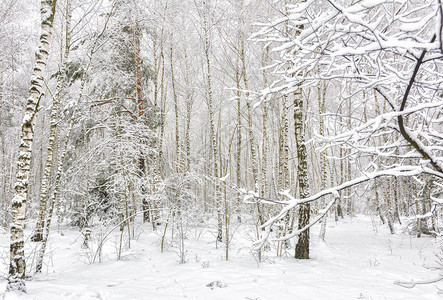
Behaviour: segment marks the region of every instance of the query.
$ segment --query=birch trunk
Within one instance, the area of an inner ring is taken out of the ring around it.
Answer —
[[[157,55],[157,32],[155,26],[152,30],[152,39],[153,63],[154,69],[153,80],[154,88],[153,92],[154,96],[153,111],[150,112],[150,118],[157,120],[158,102],[158,81],[159,67]],[[152,222],[153,227],[155,230],[154,217],[154,204],[152,200],[150,202],[145,198],[142,199],[143,215],[143,222]],[[157,167],[155,167],[153,171],[154,177],[154,181],[151,185],[150,190],[152,194],[155,190],[156,181],[157,173]],[[140,165],[140,169],[145,172],[148,170],[147,161],[143,158],[143,167]],[[153,122],[157,124],[157,121]]]
[[[346,208],[347,215],[351,216],[351,219],[353,216],[353,208],[354,208],[352,196],[352,188],[348,188],[346,192],[347,195]],[[345,152],[347,157],[346,162],[347,169],[346,172],[346,181],[350,181],[352,179],[351,172],[352,172],[351,167],[350,157],[351,153],[351,149],[349,149]],[[352,126],[351,122],[352,114],[352,103],[351,98],[348,98],[348,113],[347,124],[348,130],[351,130]]]
[[[135,71],[135,85],[136,97],[138,112],[138,121],[141,122],[147,121],[147,124],[153,124],[152,120],[146,121],[145,116],[145,111],[143,95],[142,78],[142,64],[140,43],[141,37],[141,32],[138,20],[135,20],[135,26],[133,36],[134,52],[136,73]],[[147,200],[146,172],[145,163],[145,154],[141,150],[138,163],[140,175],[142,179],[141,190],[141,199],[143,214],[143,222],[146,222],[149,217],[149,208]],[[134,196],[133,199],[133,211],[132,222],[135,222],[136,209],[137,209]]]
[[[138,20],[135,20],[135,28],[133,36],[134,44],[135,64],[136,72],[135,77],[136,93],[136,97],[138,112],[138,121],[141,122],[145,121],[144,117],[145,112],[143,95],[142,82],[142,72],[141,68],[142,62],[141,56],[140,41],[141,32]],[[141,193],[141,198],[143,214],[143,222],[146,222],[149,218],[149,208],[147,200],[146,172],[145,163],[145,153],[141,152],[139,159],[139,171],[142,178]],[[135,222],[136,209],[135,200],[133,197],[133,222]],[[149,120],[149,124],[153,124],[151,120]]]
[[[37,259],[36,269],[36,273],[41,273],[42,269],[44,255],[46,250],[47,242],[49,237],[51,222],[52,224],[53,212],[55,203],[60,190],[62,172],[63,174],[64,159],[68,151],[68,147],[70,138],[75,121],[76,110],[75,109],[70,119],[70,123],[67,135],[65,139],[62,151],[59,160],[56,172],[54,183],[54,190],[52,194],[48,205],[49,209],[47,218],[45,226],[44,234],[41,247]],[[82,96],[80,96],[78,101],[80,101]]]
[[[190,143],[191,145],[190,136],[190,128],[192,111],[193,99],[193,93],[189,92],[189,88],[186,94],[186,114],[185,129],[186,127],[185,134],[185,143],[184,141],[185,149],[185,155],[186,167],[185,165],[186,172],[190,172],[191,158],[191,148]],[[188,58],[186,48],[184,50],[186,72],[187,72],[191,69],[190,68],[188,64]],[[185,79],[186,86],[190,87],[190,83],[188,74],[186,74]]]
[[[242,71],[245,94],[247,109],[248,131],[248,141],[250,149],[251,154],[251,158],[253,181],[253,190],[255,191],[259,189],[258,167],[255,140],[253,130],[251,104],[248,81],[246,63],[246,58],[244,38],[244,34],[240,30],[240,46],[242,67]],[[257,209],[259,224],[262,225],[265,223],[262,211],[263,204],[261,202],[257,202]]]
[[[376,211],[379,216],[382,223],[383,224],[387,223],[386,222],[383,210],[381,209],[379,193],[378,188],[379,188],[378,179],[374,179],[373,183],[373,187],[375,195],[375,205]],[[373,91],[374,95],[375,109],[375,113],[376,115],[380,115],[380,110],[378,102],[377,93],[375,89]]]
[[[79,95],[74,106],[74,110],[71,116],[69,123],[68,131],[62,148],[60,145],[61,141],[59,138],[59,144],[58,149],[60,149],[60,156],[58,162],[54,180],[54,190],[48,204],[49,209],[43,232],[44,233],[41,247],[37,258],[36,269],[36,273],[41,272],[45,253],[50,231],[52,221],[54,206],[61,187],[61,179],[63,171],[65,157],[68,151],[69,142],[76,118],[76,113],[85,91],[85,85],[88,73],[93,57],[96,52],[96,48],[98,41],[103,33],[106,29],[109,18],[112,14],[113,6],[101,34],[97,38],[94,43],[92,49],[88,55],[89,61],[86,67],[81,80],[80,94]],[[68,9],[67,18],[71,19],[71,13],[70,0],[68,0],[67,9]],[[87,215],[85,227],[89,226],[88,221],[88,217]],[[86,235],[85,244],[89,236],[89,234]],[[85,206],[88,207],[88,206],[85,202]]]
[[[160,92],[160,125],[159,123],[160,129],[160,137],[158,143],[158,169],[159,175],[162,179],[163,175],[162,161],[163,153],[163,143],[165,127],[165,105],[166,99],[165,76],[165,69],[164,46],[164,29],[162,29],[160,40],[160,59],[161,69]]]
[[[218,157],[218,153],[217,138],[215,134],[214,113],[213,102],[212,79],[211,74],[210,51],[209,28],[208,20],[209,14],[206,10],[204,17],[204,49],[207,71],[206,77],[207,87],[207,103],[209,112],[210,124],[210,139],[213,152],[214,166],[215,192],[216,201],[217,219],[217,241],[222,243],[223,239],[223,226],[222,221],[220,192],[219,175]],[[207,6],[205,1],[203,1],[203,5],[205,10]]]
[[[265,100],[262,105],[263,106],[262,117],[262,154],[261,177],[261,182],[260,195],[263,199],[266,194],[266,190],[267,168],[267,159],[268,147],[267,140],[268,142],[267,124],[268,104]],[[265,51],[263,55],[263,62],[262,66],[265,67],[268,63],[269,51],[269,47],[266,47]],[[268,76],[267,71],[263,68],[264,89],[268,87]]]
[[[179,118],[178,99],[176,91],[175,77],[174,75],[173,54],[173,36],[171,33],[170,40],[170,66],[172,89],[174,102],[175,122],[175,128],[176,156],[176,170],[177,172],[181,171],[180,147],[179,125]]]
[[[392,181],[389,177],[383,182],[381,183],[382,187],[382,190],[384,198],[385,210],[384,208],[385,216],[391,234],[395,234],[394,221],[392,212],[391,195],[391,187]],[[386,145],[387,143],[387,138],[388,137],[384,136],[379,138],[379,144],[382,145]],[[378,101],[375,97],[376,101],[376,112],[378,116],[380,113],[380,108],[378,105]],[[385,101],[384,104],[382,108],[382,113],[383,113],[387,112],[386,103]],[[376,97],[376,93],[375,96]]]
[[[304,108],[301,88],[299,87],[294,94],[294,121],[295,137],[298,161],[298,168],[297,172],[298,176],[299,196],[301,200],[309,197],[309,180],[308,175],[307,152],[305,142],[305,138],[304,115],[303,110]],[[302,259],[309,259],[309,252],[310,232],[308,228],[300,234],[295,251],[295,258]],[[298,215],[298,229],[301,229],[308,225],[310,220],[310,203],[300,204]]]
[[[279,169],[278,192],[286,191],[289,187],[289,174],[288,157],[289,153],[288,142],[289,125],[288,108],[288,96],[283,97],[282,113],[280,125],[279,144],[279,163],[278,167]],[[293,209],[291,212],[287,213],[284,219],[284,226],[282,226],[280,234],[284,236],[290,231],[290,227],[291,223],[290,220]],[[280,243],[280,250],[277,252],[280,257],[283,253],[283,248],[289,248],[289,243],[286,239],[286,241]]]
[[[15,195],[12,201],[12,223],[10,229],[10,261],[8,281],[6,291],[13,291],[26,292],[25,277],[26,266],[24,254],[24,234],[26,202],[28,191],[28,180],[30,169],[30,162],[32,154],[32,144],[34,136],[34,123],[40,100],[43,95],[44,83],[44,74],[49,55],[52,35],[52,28],[55,12],[56,4],[56,0],[41,0],[41,33],[38,47],[35,56],[35,62],[31,79],[29,94],[27,101],[25,114],[22,121],[21,134],[21,139],[17,164],[16,182],[14,187],[15,191]]]
[[[325,108],[326,88],[327,86],[325,81],[324,86],[322,91],[321,88],[321,84],[319,84],[318,89],[318,95],[319,117],[319,133],[321,136],[325,135],[324,115],[326,111]],[[320,181],[321,179],[320,188],[321,190],[325,190],[327,187],[327,164],[326,149],[320,153]],[[327,215],[326,213],[322,220],[319,236],[321,240],[325,241],[326,228],[327,220]]]
[[[163,161],[163,143],[165,127],[165,103],[166,99],[165,80],[165,70],[164,47],[164,28],[162,28],[160,38],[160,51],[159,70],[161,68],[160,91],[160,120],[159,124],[160,128],[160,134],[157,143],[158,154],[157,161],[156,179],[155,186],[157,186],[160,180],[164,178]],[[152,207],[153,208],[151,217],[152,221],[152,225],[154,230],[160,225],[160,219],[158,206],[160,204],[153,200]]]
[[[70,47],[70,27],[72,12],[71,14],[70,3],[68,0],[66,11],[65,45],[61,61],[60,75],[57,78],[57,83],[55,96],[53,98],[50,117],[50,132],[48,142],[46,159],[40,193],[39,214],[35,229],[34,234],[30,239],[35,242],[42,241],[43,237],[43,230],[45,221],[47,206],[47,200],[53,165],[53,158],[55,143],[57,132],[57,126],[59,119],[59,108],[61,96],[64,89],[67,67],[67,62],[69,57]]]
[[[242,139],[242,127],[241,104],[241,94],[240,79],[241,81],[240,74],[240,69],[237,61],[236,72],[236,84],[237,92],[236,90],[237,104],[237,128],[236,163],[236,182],[237,188],[241,188],[241,161]],[[237,217],[239,222],[241,222],[241,207],[242,201],[241,199],[242,195],[240,191],[238,195],[237,212],[238,216]]]

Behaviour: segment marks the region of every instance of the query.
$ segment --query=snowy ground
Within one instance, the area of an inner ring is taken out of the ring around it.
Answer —
[[[393,284],[395,280],[425,280],[438,276],[438,272],[427,269],[422,265],[434,265],[436,258],[434,254],[437,250],[434,239],[427,237],[417,238],[402,234],[390,235],[385,227],[380,227],[375,230],[369,218],[361,217],[337,222],[329,221],[326,244],[318,241],[315,228],[312,234],[311,252],[312,260],[296,260],[290,257],[275,257],[273,253],[267,253],[265,261],[259,266],[249,251],[248,240],[240,240],[240,231],[236,233],[230,261],[224,261],[224,247],[217,250],[209,233],[203,232],[197,241],[191,238],[199,234],[190,232],[186,242],[187,264],[180,264],[176,250],[170,247],[160,254],[159,239],[146,223],[137,241],[132,241],[131,249],[124,252],[120,262],[115,259],[115,249],[109,241],[103,263],[87,264],[91,254],[81,248],[82,238],[76,230],[65,230],[65,236],[54,233],[51,239],[50,260],[44,274],[27,282],[28,294],[20,297],[8,294],[5,299],[205,299],[341,299],[443,299],[437,293],[439,288],[443,288],[443,282],[408,289]],[[8,235],[0,234],[0,255],[4,258],[0,270],[4,277],[6,271]],[[221,287],[209,288],[208,283],[219,281]],[[0,290],[4,291],[6,282],[3,278],[0,282]]]

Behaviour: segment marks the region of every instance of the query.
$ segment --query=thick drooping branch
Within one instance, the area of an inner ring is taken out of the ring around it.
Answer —
[[[404,126],[404,121],[403,114],[400,114],[397,118],[398,120],[399,128],[402,135],[414,149],[420,153],[424,159],[429,160],[431,164],[438,172],[443,173],[443,168],[442,163],[436,160],[433,156],[419,140]],[[412,88],[416,81],[416,77],[423,63],[427,51],[428,50],[424,49],[421,54],[419,58],[418,58],[411,77],[404,93],[399,111],[401,112],[405,109],[407,102],[408,98]],[[431,39],[431,43],[435,42],[436,36],[435,34]]]

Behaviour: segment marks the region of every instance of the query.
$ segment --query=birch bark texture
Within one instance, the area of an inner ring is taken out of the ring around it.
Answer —
[[[51,195],[49,203],[47,203],[49,182],[51,171],[53,167],[52,161],[53,155],[53,148],[55,145],[56,135],[56,131],[58,120],[58,108],[63,90],[64,90],[67,67],[67,62],[69,57],[71,34],[70,36],[72,13],[71,4],[70,0],[67,0],[66,5],[66,11],[65,46],[61,70],[57,80],[56,94],[53,100],[53,106],[51,112],[51,124],[48,151],[48,157],[46,162],[44,180],[46,179],[45,188],[45,197],[44,202],[42,205],[43,197],[40,200],[40,210],[43,205],[43,212],[46,212],[47,205],[49,209],[48,214],[40,215],[40,224],[41,228],[36,228],[35,233],[38,240],[42,242],[39,253],[37,257],[36,269],[36,273],[42,273],[43,261],[49,236],[50,228],[53,217],[54,205],[55,205],[60,188],[61,178],[63,171],[64,158],[67,152],[74,119],[75,119],[75,110],[72,116],[70,126],[65,140],[64,147],[61,153],[57,168],[55,172],[54,190]],[[60,200],[56,204],[60,206]],[[60,137],[58,143],[60,144]],[[58,149],[61,149],[60,145]]]
[[[305,199],[310,196],[309,185],[308,165],[307,160],[307,151],[305,141],[305,133],[303,105],[303,97],[301,88],[300,86],[294,94],[294,115],[296,150],[297,151],[298,163],[297,173],[300,199]],[[309,259],[309,252],[310,232],[308,227],[307,229],[301,232],[295,250],[295,258],[302,259]],[[306,227],[310,222],[310,203],[304,203],[299,205],[298,220],[298,229],[300,230]]]
[[[35,61],[30,83],[29,96],[27,100],[25,114],[22,121],[19,153],[17,161],[16,182],[14,188],[15,194],[11,202],[11,206],[12,220],[10,228],[10,261],[8,281],[6,291],[26,292],[25,277],[26,266],[24,254],[24,232],[26,204],[26,200],[28,192],[28,182],[32,149],[32,144],[34,137],[34,124],[40,101],[44,92],[44,75],[49,55],[52,37],[52,30],[57,0],[42,0],[40,9],[41,15],[41,32],[39,41],[35,55]]]
[[[209,29],[210,31],[209,20],[209,14],[206,1],[203,1],[202,4],[204,8],[203,22],[204,40],[204,51],[206,63],[206,67],[207,75],[206,73],[207,91],[207,104],[209,113],[210,129],[210,139],[213,153],[214,163],[214,167],[213,172],[215,180],[215,194],[216,200],[217,222],[217,241],[222,243],[223,239],[222,232],[223,232],[222,219],[221,205],[220,192],[220,185],[218,181],[219,175],[219,168],[218,159],[219,155],[218,150],[217,139],[215,130],[214,119],[213,94],[212,85],[211,69],[210,52],[210,36]]]
[[[47,156],[45,164],[43,178],[41,183],[41,187],[39,207],[39,215],[34,232],[34,234],[31,238],[32,241],[37,242],[42,241],[46,215],[48,194],[50,185],[51,175],[53,167],[53,155],[56,142],[56,136],[59,119],[59,110],[60,102],[64,89],[70,49],[70,33],[72,13],[71,14],[70,3],[68,0],[66,11],[65,45],[61,63],[60,72],[57,78],[57,83],[55,96],[53,98],[50,116],[50,131],[47,149]]]

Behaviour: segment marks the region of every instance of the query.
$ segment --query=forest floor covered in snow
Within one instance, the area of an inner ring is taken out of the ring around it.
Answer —
[[[375,225],[368,216],[341,220],[337,223],[330,218],[326,234],[326,243],[318,240],[317,228],[311,231],[311,260],[296,260],[290,255],[277,257],[274,250],[266,252],[263,262],[259,265],[250,250],[253,238],[244,238],[248,233],[240,227],[233,236],[229,262],[224,260],[224,244],[215,249],[214,235],[207,229],[189,229],[185,242],[186,252],[186,263],[180,264],[177,250],[173,246],[166,247],[163,254],[160,250],[160,233],[154,233],[148,223],[139,228],[138,240],[131,240],[131,249],[123,250],[120,261],[116,259],[119,235],[109,239],[103,250],[102,262],[90,264],[93,252],[82,248],[83,237],[77,230],[64,228],[63,235],[53,232],[50,239],[49,251],[43,273],[27,281],[28,294],[21,296],[8,293],[4,299],[205,299],[254,299],[258,300],[275,299],[439,299],[438,291],[443,288],[443,282],[417,286],[411,289],[395,285],[394,281],[426,280],[439,276],[439,272],[424,267],[435,265],[439,248],[434,238],[425,236],[418,238],[405,233],[390,234],[385,226]],[[1,275],[0,288],[1,292],[5,291],[8,256],[8,234],[4,233],[0,235],[0,247],[2,262],[0,268]],[[28,256],[30,249],[34,243],[28,243]]]

